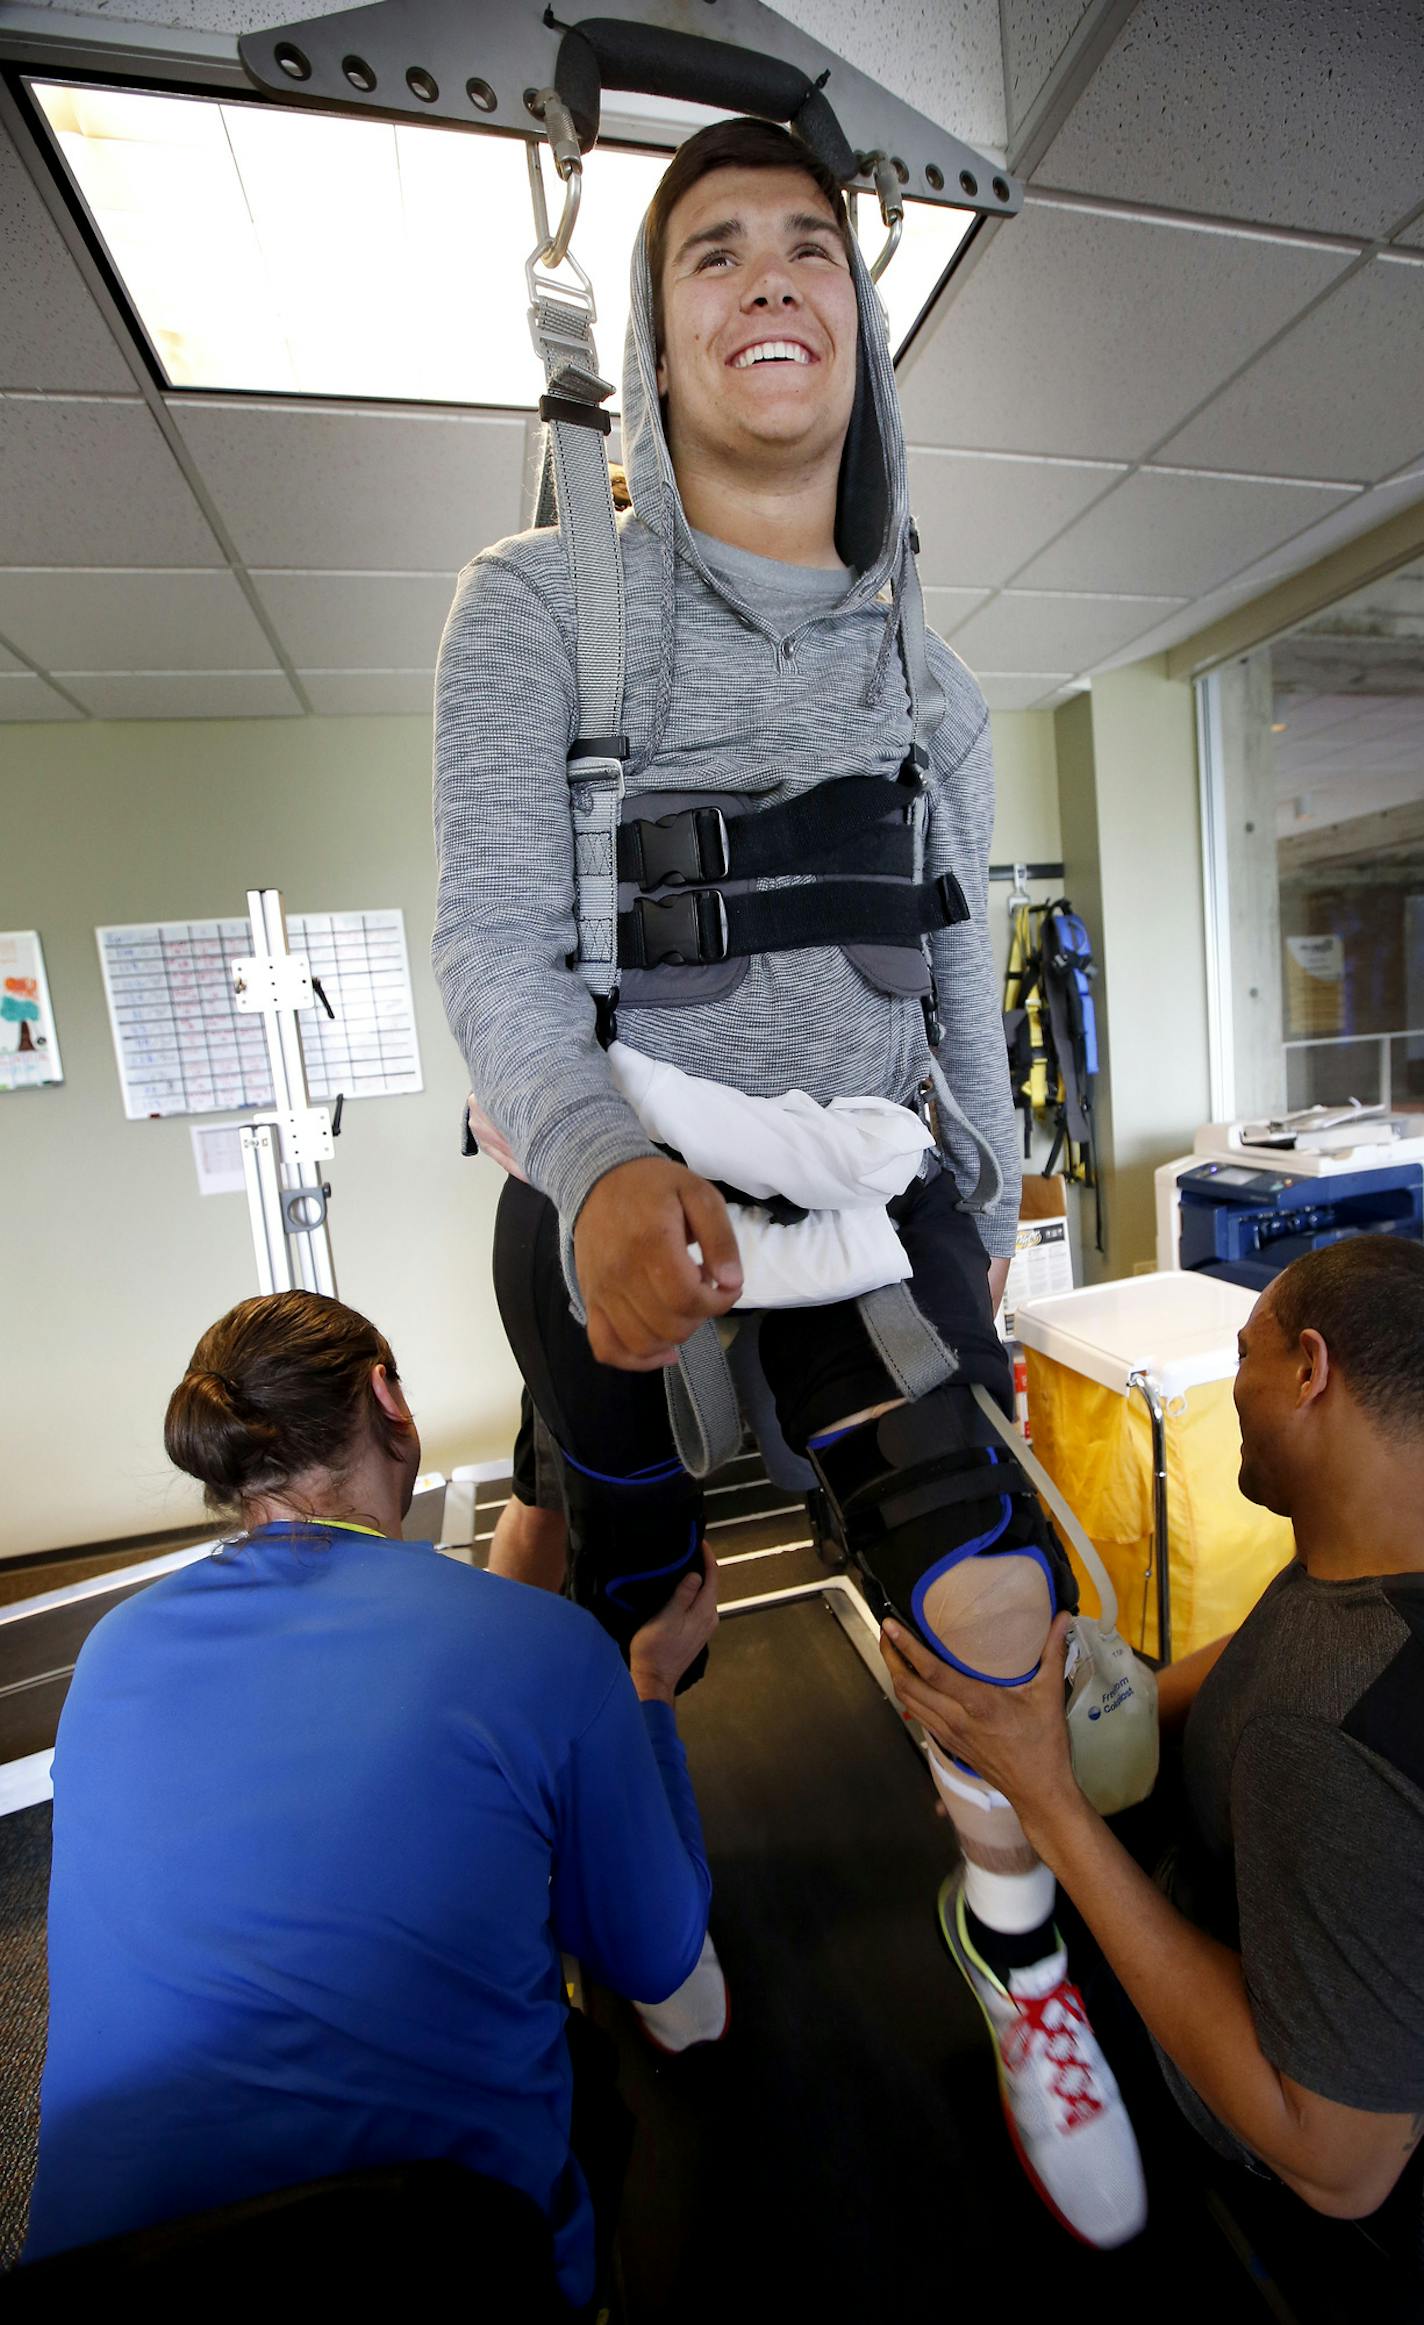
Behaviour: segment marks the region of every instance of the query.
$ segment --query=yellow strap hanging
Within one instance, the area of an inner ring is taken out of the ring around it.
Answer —
[[[1041,989],[1036,975],[1030,982],[1025,978],[1033,953],[1029,904],[1025,903],[1013,911],[1005,988],[1005,1009],[1025,1008],[1029,1040],[1030,1070],[1025,1089],[1033,1111],[1041,1111],[1048,1105],[1047,1059],[1043,1034]]]

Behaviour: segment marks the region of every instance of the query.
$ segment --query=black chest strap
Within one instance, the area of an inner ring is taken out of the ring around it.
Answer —
[[[618,915],[618,958],[622,968],[652,969],[664,964],[705,965],[760,953],[857,944],[915,948],[926,933],[970,918],[962,890],[951,874],[923,883],[818,877],[797,884],[748,894],[727,894],[715,887],[686,888],[668,897],[638,896],[632,909]]]
[[[918,766],[908,759],[897,781],[875,776],[849,776],[821,784],[793,800],[727,817],[716,806],[697,806],[651,819],[626,819],[618,833],[619,879],[645,889],[721,880],[812,873],[841,864],[844,868],[905,878],[913,872],[914,834],[909,815],[924,786]]]

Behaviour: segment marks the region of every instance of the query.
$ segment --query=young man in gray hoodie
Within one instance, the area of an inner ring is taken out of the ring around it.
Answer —
[[[1032,1678],[1056,1607],[1075,1603],[1068,1563],[967,1391],[977,1382],[1007,1401],[1007,1367],[993,1322],[1017,1228],[1018,1148],[986,916],[993,785],[986,707],[974,680],[936,639],[917,655],[911,624],[918,609],[901,424],[884,322],[833,176],[787,131],[745,121],[713,125],[683,146],[662,181],[635,251],[622,421],[633,510],[621,521],[627,644],[616,1036],[636,1052],[753,1096],[878,1097],[911,1106],[935,1072],[938,1154],[889,1210],[911,1265],[914,1302],[954,1356],[948,1384],[907,1400],[851,1301],[766,1311],[758,1346],[785,1440],[814,1464],[833,1520],[880,1610],[892,1610],[955,1668],[1011,1685]],[[615,1085],[604,1050],[613,1028],[580,976],[568,762],[580,728],[572,574],[559,532],[539,529],[488,549],[463,573],[442,648],[437,694],[436,823],[441,875],[434,967],[476,1090],[522,1169],[501,1198],[494,1262],[501,1312],[533,1400],[567,1463],[573,1592],[621,1639],[700,1557],[701,1493],[674,1450],[661,1375],[700,1324],[736,1306],[743,1276],[723,1193],[655,1145]],[[996,2036],[1004,2099],[1030,2176],[1076,2234],[1106,2247],[1137,2233],[1146,2208],[1133,2132],[1073,1987],[1053,1922],[1054,1886],[1004,1797],[941,1755],[933,1773],[963,1846],[968,1953],[957,1956]],[[726,1993],[711,1949],[681,1996],[645,2018],[672,2049],[723,2031]],[[874,823],[830,822],[858,777]],[[560,1226],[570,1244],[586,1325],[570,1311]]]

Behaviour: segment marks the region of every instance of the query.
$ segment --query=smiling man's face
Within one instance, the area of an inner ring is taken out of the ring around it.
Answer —
[[[664,333],[657,374],[673,457],[737,457],[763,470],[780,455],[797,467],[839,453],[848,426],[856,383],[858,324],[856,292],[836,221],[820,189],[799,170],[725,168],[710,172],[682,197],[669,218],[661,300]]]

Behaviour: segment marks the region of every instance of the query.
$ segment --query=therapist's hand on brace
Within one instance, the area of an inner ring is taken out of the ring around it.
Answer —
[[[578,1216],[574,1233],[574,1258],[592,1352],[600,1362],[629,1371],[647,1371],[675,1363],[678,1347],[706,1318],[720,1316],[732,1308],[743,1287],[740,1260],[727,1208],[715,1187],[683,1166],[658,1156],[622,1163],[595,1183]],[[688,1248],[695,1243],[701,1250],[701,1264]]]
[[[702,1568],[685,1573],[664,1608],[634,1634],[629,1651],[629,1670],[639,1700],[673,1702],[678,1681],[708,1644],[718,1624],[716,1562],[705,1540],[701,1546]]]
[[[1060,1612],[1051,1626],[1036,1677],[1021,1688],[989,1685],[963,1677],[897,1622],[884,1623],[880,1649],[902,1709],[920,1722],[943,1751],[970,1768],[1009,1799],[1029,1840],[1035,1844],[1045,1822],[1070,1797],[1082,1804],[1071,1762],[1065,1713],[1064,1670],[1070,1616]]]

